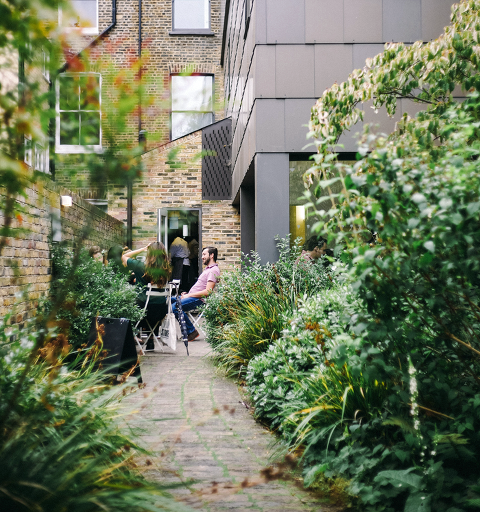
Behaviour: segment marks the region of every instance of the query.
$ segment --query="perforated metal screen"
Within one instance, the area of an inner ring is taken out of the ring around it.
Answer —
[[[231,129],[232,125],[231,118],[227,118],[202,129],[202,150],[212,152],[212,156],[204,156],[202,162],[202,198],[206,200],[224,200],[231,199],[232,180],[231,173]]]

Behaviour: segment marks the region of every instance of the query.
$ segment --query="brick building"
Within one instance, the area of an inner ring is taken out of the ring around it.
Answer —
[[[74,2],[81,18],[65,21],[67,36],[71,50],[82,56],[88,48],[93,56],[107,57],[110,65],[107,72],[100,72],[92,65],[85,74],[98,81],[99,105],[107,104],[114,89],[113,81],[118,74],[127,69],[140,54],[143,58],[142,79],[145,95],[154,101],[131,118],[129,128],[120,135],[135,143],[146,131],[146,152],[142,158],[145,170],[143,176],[132,184],[132,243],[136,247],[158,239],[170,244],[176,235],[194,238],[202,245],[213,244],[219,247],[220,265],[234,265],[240,256],[240,230],[238,210],[231,204],[229,190],[222,195],[206,193],[202,186],[205,164],[198,156],[202,149],[202,128],[216,123],[224,118],[223,89],[223,74],[220,64],[224,15],[224,0],[87,0]],[[62,84],[78,75],[66,64],[57,78],[58,95],[55,146],[55,180],[65,186],[74,187],[82,197],[127,224],[129,190],[109,184],[106,188],[81,180],[87,174],[82,172],[86,153],[97,152],[101,160],[102,131],[105,127],[104,107],[97,107],[102,118],[96,134],[94,120],[90,124],[90,133],[85,132],[85,140],[90,136],[89,144],[82,144],[82,128],[75,141],[62,127],[62,117],[73,113],[62,102]],[[228,156],[215,166],[217,172],[229,174]],[[95,107],[89,107],[89,112],[78,112],[81,119],[93,120]],[[72,170],[77,178],[77,183],[72,183]],[[127,80],[137,78],[127,72]],[[69,24],[78,25],[70,29]]]

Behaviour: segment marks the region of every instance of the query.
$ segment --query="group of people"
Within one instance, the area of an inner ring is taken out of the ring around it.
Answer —
[[[147,300],[146,289],[149,283],[156,288],[164,288],[172,277],[178,278],[179,260],[185,258],[190,255],[189,247],[180,240],[173,241],[172,246],[178,246],[172,253],[171,262],[163,243],[159,242],[149,244],[142,248],[134,250],[119,247],[112,247],[105,258],[99,246],[90,247],[89,253],[91,257],[105,263],[112,260],[118,265],[122,264],[132,275],[134,282],[141,285],[137,300],[139,307],[144,308]],[[217,263],[218,251],[216,247],[205,247],[202,252],[202,259],[205,269],[188,291],[182,291],[180,298],[183,312],[191,311],[203,305],[205,299],[214,289],[220,278],[220,270]],[[297,260],[296,264],[314,263],[324,255],[331,252],[327,247],[327,241],[321,237],[312,236],[304,244],[302,253]],[[165,297],[159,296],[151,296],[148,302],[146,316],[150,325],[155,325],[163,319],[167,313],[168,307]],[[200,335],[186,314],[185,321],[187,329],[188,341],[193,341]],[[172,296],[172,310],[178,320],[177,298]],[[146,251],[145,262],[135,259],[135,257]],[[178,248],[183,249],[185,254],[181,252]],[[173,271],[177,268],[177,274]]]
[[[170,280],[172,275],[172,266],[169,260],[167,252],[163,243],[156,242],[139,249],[124,252],[121,257],[122,264],[135,275],[135,282],[141,285],[141,290],[137,299],[138,305],[143,308],[147,299],[145,290],[149,282],[156,288],[164,288]],[[202,252],[202,260],[206,268],[188,292],[182,292],[180,299],[183,311],[189,311],[195,309],[203,304],[204,300],[213,290],[220,277],[220,270],[217,263],[218,251],[216,247],[205,247]],[[165,297],[158,297],[152,296],[149,301],[146,313],[150,325],[154,325],[163,319],[168,310]],[[188,341],[193,341],[200,335],[186,315],[185,320],[187,329]],[[178,311],[176,305],[177,297],[172,297],[172,310],[178,320]],[[143,252],[147,252],[145,262],[133,258]]]

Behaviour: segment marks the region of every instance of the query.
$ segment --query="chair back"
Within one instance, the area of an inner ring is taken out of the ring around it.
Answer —
[[[145,303],[144,311],[146,311],[150,297],[166,297],[166,300],[168,303],[171,296],[171,285],[167,284],[164,288],[160,288],[152,287],[152,283],[148,283],[146,291],[145,291],[147,299]]]

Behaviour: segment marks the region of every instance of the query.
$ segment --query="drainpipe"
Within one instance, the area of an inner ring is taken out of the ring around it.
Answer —
[[[127,184],[127,246],[132,247],[133,242],[133,185],[132,180],[130,177]],[[139,110],[138,119],[138,140],[139,144],[145,144],[145,132],[142,128],[142,100],[140,87],[142,79],[142,69],[140,66],[139,71],[139,83],[138,112]],[[139,18],[138,29],[138,58],[141,59],[142,51],[142,0],[138,0],[138,13]]]

